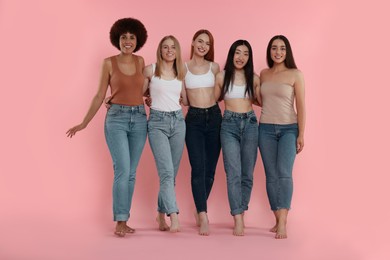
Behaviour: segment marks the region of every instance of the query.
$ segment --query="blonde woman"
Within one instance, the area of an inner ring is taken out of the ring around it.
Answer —
[[[157,220],[160,231],[165,231],[176,232],[180,231],[180,226],[178,216],[179,211],[176,200],[175,187],[175,181],[183,151],[185,139],[185,131],[186,127],[180,101],[181,97],[183,104],[187,104],[183,81],[185,74],[184,66],[182,62],[179,42],[174,36],[170,35],[161,39],[157,49],[157,62],[146,67],[143,73],[147,79],[151,98],[151,105],[150,114],[148,122],[148,131],[149,141],[154,157],[160,181],[160,188],[158,196],[158,213]],[[170,227],[166,222],[165,215],[170,216]]]

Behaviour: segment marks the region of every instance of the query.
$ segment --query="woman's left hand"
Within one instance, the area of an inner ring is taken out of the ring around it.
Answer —
[[[297,141],[296,147],[297,151],[297,154],[301,152],[303,150],[304,144],[304,140],[303,136],[298,136]]]

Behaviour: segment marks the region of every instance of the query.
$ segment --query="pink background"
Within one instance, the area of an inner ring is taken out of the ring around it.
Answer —
[[[188,1],[81,1],[77,0],[58,1],[40,0],[34,1],[0,0],[0,21],[1,43],[0,53],[2,98],[0,104],[1,117],[0,234],[0,259],[141,259],[238,259],[390,259],[388,236],[390,231],[389,188],[389,67],[389,8],[385,0],[357,1],[265,1],[261,0]],[[208,237],[197,236],[192,214],[194,209],[190,187],[190,169],[187,154],[185,150],[177,182],[177,193],[183,231],[178,234],[157,232],[155,220],[158,179],[151,151],[147,142],[138,171],[130,225],[138,229],[136,233],[120,240],[114,237],[111,210],[112,169],[110,156],[104,140],[103,127],[105,112],[103,106],[88,127],[71,140],[65,137],[66,130],[81,121],[97,88],[100,65],[103,58],[117,54],[108,37],[109,28],[116,19],[129,16],[141,19],[149,31],[149,40],[140,52],[147,64],[155,61],[155,48],[164,35],[173,34],[180,40],[185,61],[189,58],[191,38],[196,29],[207,28],[213,33],[216,41],[216,61],[223,67],[229,46],[236,39],[245,38],[253,45],[256,72],[265,67],[265,52],[268,41],[274,34],[284,34],[290,39],[298,67],[304,72],[306,84],[307,118],[305,149],[297,158],[294,172],[295,190],[289,221],[289,239],[277,242],[267,230],[274,221],[266,198],[264,174],[260,156],[255,171],[255,180],[250,209],[246,216],[246,236],[238,238],[231,235],[232,218],[229,214],[224,171],[220,157],[215,184],[209,203],[209,213],[212,234]]]

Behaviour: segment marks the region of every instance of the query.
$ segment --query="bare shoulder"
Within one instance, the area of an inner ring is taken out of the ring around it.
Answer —
[[[271,71],[270,70],[269,68],[265,68],[266,69],[262,69],[260,72],[260,76],[266,74],[267,74]]]
[[[102,63],[102,70],[111,73],[112,69],[112,65],[111,58],[113,57],[108,57],[104,59]]]
[[[144,72],[144,76],[150,78],[152,77],[153,71],[153,66],[154,65],[150,64],[146,66],[145,65]]]
[[[301,71],[298,69],[292,69],[291,72],[295,80],[295,82],[297,81],[301,81],[301,83],[304,79],[304,76],[302,72],[303,71]]]
[[[260,71],[260,73],[259,78],[260,82],[264,82],[264,81],[268,74],[269,74],[270,70],[269,68],[266,68]]]
[[[219,64],[215,62],[210,62],[212,63],[212,67],[211,68],[213,73],[216,74],[219,72],[220,72],[220,68]]]
[[[143,68],[145,65],[144,58],[141,56],[135,55],[136,59],[137,58],[139,65],[141,65]]]

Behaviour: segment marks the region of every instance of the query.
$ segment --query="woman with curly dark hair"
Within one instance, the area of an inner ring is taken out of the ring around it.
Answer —
[[[116,21],[112,26],[110,32],[110,41],[120,52],[119,54],[105,59],[103,61],[98,90],[94,97],[87,113],[81,123],[69,129],[66,133],[68,137],[72,137],[79,131],[85,128],[95,115],[103,102],[109,85],[112,93],[109,101],[111,105],[107,113],[105,121],[105,135],[107,144],[112,158],[114,170],[113,197],[113,211],[114,219],[117,223],[115,230],[115,234],[120,237],[124,236],[128,233],[132,233],[136,230],[126,225],[130,215],[131,203],[134,189],[136,170],[146,140],[147,132],[147,122],[143,99],[143,95],[146,89],[145,80],[143,75],[144,59],[140,56],[133,54],[144,46],[147,39],[147,32],[144,26],[139,20],[132,18],[124,18]]]

